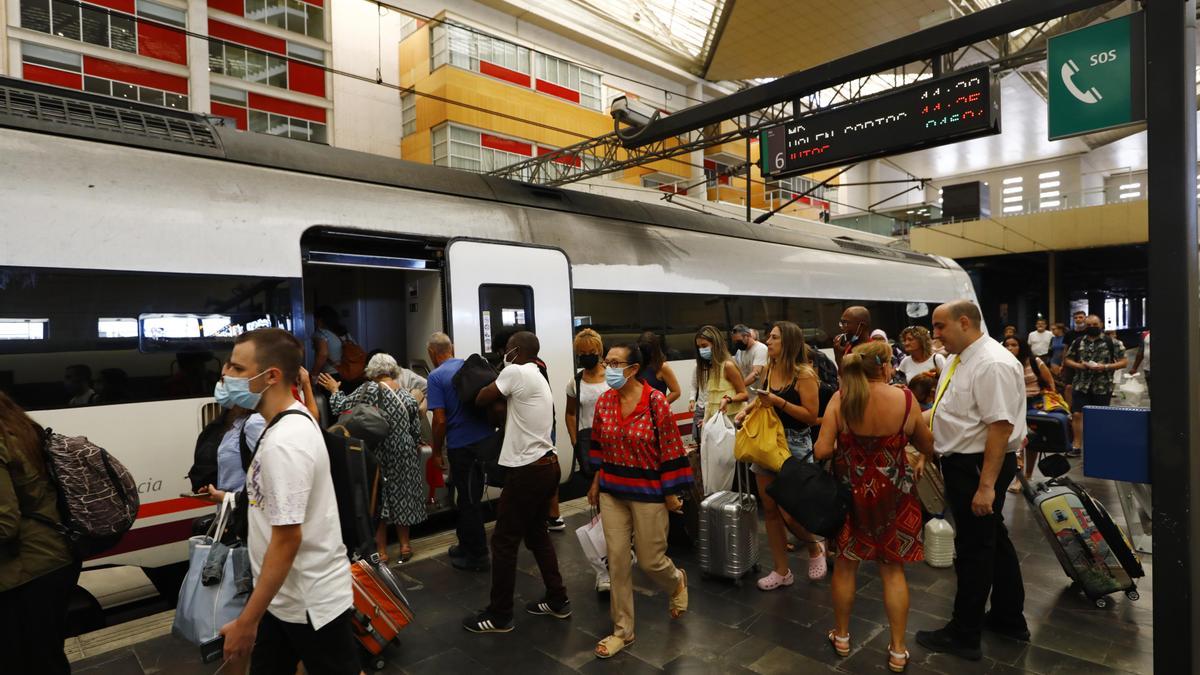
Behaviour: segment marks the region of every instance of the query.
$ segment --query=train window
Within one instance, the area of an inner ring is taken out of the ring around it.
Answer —
[[[0,318],[0,340],[45,340],[48,318]]]
[[[481,315],[481,337],[482,353],[486,356],[496,356],[502,353],[508,340],[514,333],[522,331],[536,332],[533,303],[533,292],[531,287],[514,285],[485,284],[479,286],[479,304]]]
[[[116,403],[210,396],[236,333],[264,325],[291,326],[291,280],[259,277],[0,267],[0,305],[8,316],[40,317],[40,327],[24,328],[32,337],[0,341],[0,388],[29,410],[61,408],[73,404]],[[10,333],[9,327],[0,318],[0,334]]]

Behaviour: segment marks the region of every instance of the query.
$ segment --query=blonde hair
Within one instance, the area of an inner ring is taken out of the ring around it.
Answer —
[[[787,369],[787,373],[791,379],[798,379],[802,377],[815,376],[815,371],[810,365],[807,348],[802,329],[792,321],[778,321],[772,327],[779,330],[781,339],[781,349],[779,364]]]
[[[577,353],[581,353],[585,350],[594,347],[597,353],[603,358],[604,353],[603,342],[599,333],[591,328],[584,328],[575,335],[573,343],[573,350]]]
[[[914,340],[920,343],[924,357],[927,359],[933,354],[932,341],[929,330],[921,326],[909,326],[901,331],[900,335],[901,345],[906,336],[912,336]]]
[[[857,424],[864,418],[869,396],[869,380],[882,378],[884,364],[889,363],[892,355],[890,346],[885,342],[868,342],[854,348],[852,352],[843,357],[841,367],[841,414],[848,424]]]
[[[706,387],[713,382],[718,381],[723,373],[724,365],[731,357],[722,333],[712,325],[704,325],[696,334],[694,340],[704,339],[711,345],[712,352],[711,359],[706,363],[701,359],[697,349],[697,358],[696,383]]]

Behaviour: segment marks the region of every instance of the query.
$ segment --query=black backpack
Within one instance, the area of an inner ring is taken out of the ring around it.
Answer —
[[[819,408],[818,417],[822,417],[826,410],[827,405],[839,388],[839,381],[837,368],[833,361],[818,349],[808,346],[808,353],[812,366],[816,371],[818,378]]]
[[[194,462],[187,475],[194,493],[208,485],[218,486],[218,453],[220,444],[226,432],[223,416],[205,426],[197,438],[194,454]],[[246,438],[245,422],[243,422],[239,436],[239,444],[243,471],[248,469],[253,453]]]

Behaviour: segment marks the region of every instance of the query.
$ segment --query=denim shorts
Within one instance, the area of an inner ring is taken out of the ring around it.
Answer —
[[[814,461],[811,455],[812,447],[811,428],[801,430],[785,428],[784,431],[789,450],[793,457],[809,462]],[[776,473],[757,464],[753,464],[750,470],[756,473],[771,475],[776,475]],[[803,458],[808,455],[807,459]]]

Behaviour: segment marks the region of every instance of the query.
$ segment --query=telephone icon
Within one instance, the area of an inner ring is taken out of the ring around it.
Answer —
[[[1103,98],[1098,88],[1092,87],[1085,91],[1081,89],[1074,83],[1072,79],[1080,70],[1073,60],[1069,59],[1063,65],[1061,69],[1061,76],[1065,86],[1072,95],[1079,100],[1087,104],[1094,104],[1098,102]]]

